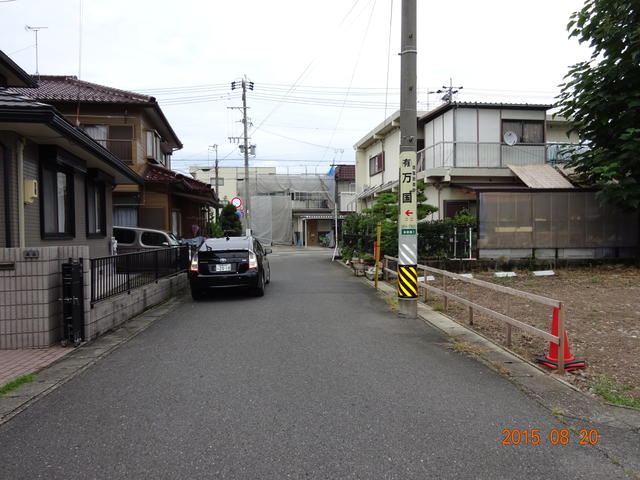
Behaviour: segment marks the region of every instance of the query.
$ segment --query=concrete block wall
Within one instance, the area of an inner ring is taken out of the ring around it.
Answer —
[[[91,280],[89,246],[58,246],[56,247],[12,248],[0,248],[0,349],[44,348],[58,343],[62,337],[62,263],[83,259],[84,339],[89,340],[121,324],[130,318],[180,292],[188,286],[186,273],[158,281],[124,294],[99,302],[91,309]],[[25,251],[38,254],[35,258],[25,258]]]
[[[87,339],[92,339],[107,331],[117,327],[132,317],[157,304],[187,289],[188,282],[186,272],[175,276],[158,280],[157,283],[152,283],[123,294],[98,302],[91,308],[88,316],[86,316],[85,333]]]
[[[39,348],[51,346],[61,338],[61,303],[59,299],[62,294],[61,265],[69,259],[85,258],[85,285],[88,285],[88,262],[89,250],[87,246],[70,246],[66,247],[10,248],[0,249],[0,263],[3,267],[0,271],[0,349]],[[36,258],[25,258],[25,251],[38,253]],[[84,289],[88,296],[88,286]]]

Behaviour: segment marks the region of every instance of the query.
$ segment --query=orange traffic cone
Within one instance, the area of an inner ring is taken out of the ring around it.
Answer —
[[[564,360],[565,370],[573,370],[582,368],[586,368],[586,362],[581,360],[577,360],[571,355],[569,343],[566,331],[564,333],[564,346],[565,344]],[[556,369],[558,366],[558,359],[559,345],[550,341],[549,353],[545,358],[536,358],[536,363],[551,369]],[[558,325],[559,309],[554,307],[551,334],[558,337]]]

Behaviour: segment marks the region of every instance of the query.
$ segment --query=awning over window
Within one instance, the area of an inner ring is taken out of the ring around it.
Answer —
[[[508,167],[522,182],[530,188],[537,189],[568,189],[575,188],[573,184],[568,180],[558,171],[550,165],[541,164],[535,165],[521,165],[523,166],[508,165]]]

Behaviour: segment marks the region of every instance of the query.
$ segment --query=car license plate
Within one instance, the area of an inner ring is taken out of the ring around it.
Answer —
[[[219,264],[217,265],[216,266],[216,271],[219,272],[227,271],[231,271],[231,264]]]

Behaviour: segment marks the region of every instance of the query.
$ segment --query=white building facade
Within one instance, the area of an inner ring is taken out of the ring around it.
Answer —
[[[517,183],[520,179],[508,166],[542,165],[555,162],[560,145],[579,143],[575,134],[568,136],[569,123],[562,119],[554,119],[546,113],[551,105],[531,105],[476,103],[446,103],[430,112],[417,114],[418,136],[416,140],[418,153],[418,178],[426,183],[425,193],[429,204],[438,207],[438,211],[431,216],[432,220],[450,217],[463,208],[476,213],[476,194],[463,186],[479,184],[501,185]],[[372,206],[378,193],[394,190],[397,185],[399,167],[398,163],[400,143],[399,112],[396,112],[361,139],[354,147],[356,151],[356,190],[358,210]]]

